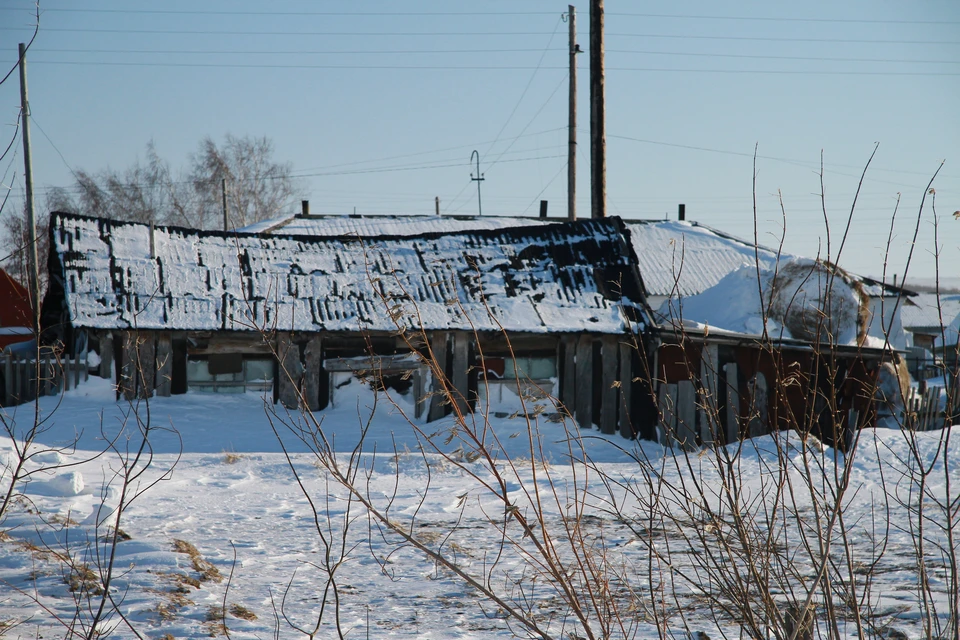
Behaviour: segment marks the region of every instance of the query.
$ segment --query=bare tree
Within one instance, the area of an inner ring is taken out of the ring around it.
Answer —
[[[293,176],[291,164],[273,160],[273,144],[267,137],[237,137],[229,134],[220,146],[210,137],[204,138],[189,159],[189,169],[175,171],[167,160],[159,155],[153,141],[147,144],[145,157],[123,170],[109,168],[96,172],[76,170],[74,186],[52,188],[45,198],[44,213],[38,216],[37,238],[41,277],[45,278],[48,235],[48,211],[64,211],[112,219],[209,229],[223,227],[223,188],[225,180],[228,200],[228,227],[233,229],[278,216],[294,205],[301,195],[301,187]],[[16,277],[25,282],[28,235],[22,209],[10,210],[1,218],[0,262]]]
[[[273,143],[267,138],[236,137],[229,133],[220,147],[209,136],[203,140],[197,153],[191,157],[192,165],[189,177],[198,201],[192,226],[203,228],[217,227],[222,220],[222,181],[226,180],[230,228],[240,227],[277,216],[298,199],[299,187],[291,174],[293,166],[289,163],[278,163],[273,160]]]

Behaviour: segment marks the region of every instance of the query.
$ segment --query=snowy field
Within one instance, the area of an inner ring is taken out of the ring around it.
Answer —
[[[760,438],[720,455],[676,452],[583,430],[577,439],[548,411],[531,420],[499,410],[476,428],[493,457],[487,460],[452,422],[410,425],[413,407],[380,400],[372,417],[373,394],[356,383],[355,400],[316,414],[333,455],[345,466],[354,451],[358,493],[426,548],[451,560],[451,566],[431,558],[375,518],[335,480],[301,437],[312,430],[300,416],[277,415],[255,395],[186,395],[139,404],[116,403],[110,383],[93,377],[77,391],[2,411],[20,439],[37,416],[43,422],[25,469],[33,472],[0,526],[0,637],[86,637],[101,605],[103,575],[118,505],[125,503],[100,633],[117,638],[197,638],[226,634],[233,638],[347,637],[352,638],[510,638],[535,634],[505,613],[506,605],[526,613],[548,637],[588,637],[537,548],[549,538],[582,602],[606,593],[608,615],[587,614],[597,630],[614,618],[612,637],[744,637],[748,623],[717,583],[723,574],[760,568],[781,599],[803,600],[804,589],[819,580],[818,545],[829,540],[830,574],[853,576],[860,603],[835,633],[856,638],[856,618],[872,637],[956,637],[949,610],[956,601],[956,569],[958,504],[947,518],[935,505],[960,496],[960,443],[946,430],[908,436],[896,430],[862,432],[854,459],[789,435]],[[741,526],[753,528],[773,552],[732,553],[721,498],[710,499],[731,477],[752,513]],[[6,492],[20,444],[6,434],[0,444]],[[842,521],[830,518],[834,487],[848,470],[851,488],[840,498]],[[474,576],[504,599],[498,605],[464,580]],[[138,425],[149,425],[149,449],[135,461],[142,439]],[[778,498],[785,505],[770,518],[761,517]],[[123,486],[124,463],[137,475]],[[727,554],[714,565],[705,560],[714,552]],[[929,516],[919,519],[915,508],[923,502]],[[815,637],[835,631],[816,627]],[[593,585],[583,575],[604,577]]]

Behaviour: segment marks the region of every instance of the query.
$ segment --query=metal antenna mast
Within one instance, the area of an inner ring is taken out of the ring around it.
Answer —
[[[479,215],[482,216],[481,189],[480,183],[484,180],[484,174],[480,173],[480,157],[478,151],[474,150],[471,155],[471,163],[476,156],[476,178],[471,171],[471,180],[477,182],[478,194],[478,207]]]

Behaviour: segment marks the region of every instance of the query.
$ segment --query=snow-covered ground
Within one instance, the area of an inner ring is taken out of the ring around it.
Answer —
[[[99,604],[97,571],[118,503],[127,500],[119,527],[129,538],[117,543],[108,611],[120,611],[106,616],[111,638],[200,638],[226,631],[235,638],[337,637],[337,626],[349,638],[481,638],[526,636],[528,632],[449,567],[430,559],[373,519],[329,474],[301,436],[312,433],[309,421],[276,411],[254,395],[188,394],[139,404],[116,403],[109,382],[93,378],[76,390],[2,412],[19,437],[34,423],[36,407],[43,422],[27,467],[34,471],[0,529],[0,637],[67,637],[71,628],[84,636]],[[943,568],[946,533],[929,528],[924,577],[931,599],[928,603],[918,589],[916,491],[910,470],[929,465],[925,500],[958,499],[960,444],[947,430],[918,434],[915,439],[895,430],[863,432],[853,459],[789,435],[759,438],[729,452],[730,467],[713,455],[692,455],[583,430],[581,436],[549,410],[529,421],[500,407],[478,425],[504,484],[452,422],[410,425],[413,407],[380,400],[372,417],[373,394],[356,382],[355,398],[316,415],[333,452],[344,466],[358,449],[356,483],[365,497],[429,548],[452,559],[466,575],[481,576],[506,604],[524,610],[554,637],[580,637],[575,617],[546,574],[534,543],[553,531],[557,559],[598,561],[592,575],[606,576],[607,584],[581,584],[583,595],[607,588],[628,636],[661,639],[658,626],[680,638],[703,631],[711,637],[740,637],[742,624],[709,600],[711,574],[701,564],[706,549],[723,550],[724,522],[696,515],[717,513],[720,480],[736,476],[743,499],[762,517],[762,498],[787,485],[796,492],[779,522],[751,521],[766,528],[777,554],[727,558],[719,566],[731,569],[772,556],[792,559],[780,596],[796,598],[818,573],[804,549],[817,540],[801,534],[826,529],[835,470],[849,468],[851,488],[842,502],[849,554],[839,544],[830,556],[849,565],[865,598],[859,609],[879,635],[923,637],[925,613],[936,607],[935,621],[946,625],[951,589],[949,568]],[[144,424],[149,424],[149,466],[133,463]],[[0,441],[6,489],[16,442],[8,437]],[[139,473],[124,496],[120,477],[125,461]],[[522,530],[510,510],[543,519]],[[325,568],[342,560],[335,573],[337,608]],[[424,446],[424,431],[451,457],[446,458]],[[766,567],[770,581],[778,579],[778,567]],[[506,501],[481,487],[489,481]],[[655,487],[663,492],[659,502],[650,498]],[[849,624],[840,635],[857,637]],[[82,565],[92,568],[84,585]]]

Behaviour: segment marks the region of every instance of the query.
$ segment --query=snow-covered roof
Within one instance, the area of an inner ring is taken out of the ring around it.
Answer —
[[[754,245],[692,222],[668,220],[626,221],[648,294],[652,296],[692,296],[711,288],[728,274],[744,267],[756,267],[758,253],[762,269],[770,269],[777,261],[777,252],[762,247],[755,251]],[[794,256],[783,256],[787,259]]]
[[[856,346],[865,342],[864,328],[860,326],[863,301],[861,294],[862,286],[848,275],[820,262],[806,259],[792,259],[778,263],[776,270],[745,266],[726,275],[720,282],[701,293],[664,301],[656,314],[665,326],[696,328],[715,334],[760,336],[764,333],[779,340],[800,340],[810,342],[828,341],[835,345]]]
[[[627,220],[627,225],[647,292],[652,297],[672,297],[697,295],[716,285],[727,275],[745,267],[753,267],[755,280],[758,262],[761,270],[772,270],[778,262],[783,263],[804,258],[764,247],[695,222],[668,220]],[[869,296],[882,296],[897,295],[899,290],[868,278],[854,276]]]
[[[908,330],[917,331],[940,332],[941,327],[947,327],[960,313],[960,294],[948,294],[920,293],[910,298],[909,302],[904,302],[901,311],[902,324]]]
[[[55,260],[51,267],[51,299],[60,300],[73,326],[104,329],[253,330],[258,324],[283,330],[395,330],[398,325],[428,329],[499,330],[531,332],[624,332],[630,320],[648,317],[642,289],[619,218],[547,225],[375,238],[262,235],[246,235],[145,225],[57,213],[51,219],[51,245]]]
[[[290,235],[333,236],[351,236],[370,237],[387,235],[408,236],[429,233],[446,233],[485,229],[500,229],[510,227],[541,225],[550,221],[544,219],[527,217],[407,215],[403,216],[381,215],[377,216],[359,215],[339,215],[307,216],[297,215],[291,217],[259,222],[237,230],[241,233],[264,233]]]

